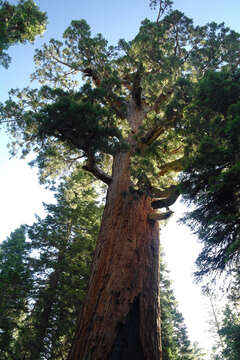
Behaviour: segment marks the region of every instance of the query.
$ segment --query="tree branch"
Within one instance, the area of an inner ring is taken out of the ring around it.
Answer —
[[[78,68],[78,69],[70,64],[67,63],[58,58],[53,55],[51,57],[56,61],[61,64],[65,66],[70,68],[71,69],[75,71],[79,70],[80,71],[84,71],[84,69],[80,68]]]
[[[160,110],[161,105],[168,100],[173,93],[174,91],[174,89],[169,89],[166,93],[162,93],[162,94],[158,96],[152,108],[157,114]]]
[[[95,160],[94,155],[89,155],[88,161],[86,165],[83,166],[83,169],[91,173],[98,179],[102,181],[108,185],[110,185],[112,181],[112,177],[107,174],[99,168],[96,164]]]
[[[167,198],[168,197],[172,194],[173,191],[176,191],[177,185],[173,185],[169,187],[162,190],[160,190],[156,188],[152,187],[152,194],[154,198],[163,199]]]
[[[160,176],[164,175],[170,171],[177,172],[179,172],[183,170],[183,163],[184,157],[180,158],[164,165],[159,168],[160,171],[158,175]]]
[[[157,15],[156,23],[159,23],[162,12],[162,7],[160,4],[159,8],[158,17]]]
[[[91,77],[93,82],[96,87],[99,87],[101,83],[101,80],[97,71],[93,68],[91,67],[89,67],[82,70],[82,72],[83,72],[85,76]]]
[[[148,219],[152,221],[156,221],[165,220],[169,218],[173,213],[173,211],[169,210],[163,213],[153,213],[148,215]]]
[[[153,129],[152,129],[148,131],[146,135],[142,138],[141,137],[141,142],[137,145],[137,149],[141,152],[143,152],[147,146],[151,145],[165,130],[161,127]]]
[[[54,56],[52,56],[53,59],[58,62],[72,69],[72,72],[79,71],[80,71],[86,76],[91,78],[93,82],[96,87],[99,87],[101,83],[101,79],[98,72],[93,68],[90,66],[86,68],[82,68],[80,67],[77,69],[76,67],[72,66],[69,64]],[[124,104],[121,98],[113,95],[115,94],[113,92],[108,96],[108,100],[113,107],[114,107],[116,111],[118,116],[122,119],[124,119],[126,115],[124,111],[123,110]],[[69,74],[64,74],[67,75]]]
[[[167,208],[175,203],[180,194],[177,185],[173,185],[168,188],[164,190],[160,191],[154,191],[154,189],[152,189],[153,193],[154,194],[156,198],[161,198],[157,200],[153,200],[151,204],[152,208],[157,209],[163,208]]]

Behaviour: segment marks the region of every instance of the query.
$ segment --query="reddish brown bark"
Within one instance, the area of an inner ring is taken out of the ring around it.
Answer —
[[[159,296],[159,232],[158,223],[148,221],[148,215],[153,212],[151,205],[151,199],[144,194],[135,199],[133,195],[122,195],[128,191],[130,180],[130,156],[127,152],[117,156],[114,162],[113,171],[113,180],[109,188],[99,236],[92,268],[87,294],[78,329],[69,358],[73,360],[126,360],[130,359],[161,360],[160,321]]]

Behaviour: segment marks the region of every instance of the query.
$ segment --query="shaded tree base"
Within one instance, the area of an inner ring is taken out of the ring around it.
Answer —
[[[109,358],[109,360],[134,360],[132,359],[144,360],[144,355],[140,339],[140,315],[139,302],[139,298],[135,298],[133,303],[127,316],[126,323],[119,325],[118,334],[114,345],[112,353]]]

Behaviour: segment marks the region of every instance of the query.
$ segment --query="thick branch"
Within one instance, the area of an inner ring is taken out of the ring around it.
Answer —
[[[163,190],[162,190],[152,187],[152,193],[154,198],[163,199],[164,199],[170,196],[172,193],[177,191],[177,185],[171,185],[170,187],[166,188]]]
[[[184,157],[180,158],[164,165],[159,168],[160,169],[159,176],[160,176],[164,175],[170,171],[177,172],[179,172],[183,170],[183,163]]]
[[[137,149],[141,152],[143,152],[146,148],[147,147],[153,143],[164,131],[165,130],[161,127],[157,128],[149,130],[147,134],[142,138],[140,143],[138,144]]]
[[[158,113],[159,113],[161,105],[168,99],[170,95],[165,94],[161,94],[156,100],[156,101],[153,107],[152,107],[155,112]]]
[[[89,156],[89,158],[87,164],[84,166],[83,167],[84,170],[88,171],[93,174],[96,178],[102,181],[108,185],[110,185],[112,180],[112,177],[107,174],[98,167],[95,162],[94,156]]]
[[[155,197],[161,198],[157,200],[154,200],[151,204],[152,208],[157,209],[163,208],[167,208],[175,203],[180,194],[177,186],[175,185],[173,185],[168,188],[162,191],[156,192],[154,193]]]
[[[171,96],[173,94],[174,90],[172,88],[170,91],[170,89],[165,93],[161,93],[163,94],[159,95],[155,102],[154,107],[153,105],[153,109],[157,114],[161,109],[161,105],[167,101]]]
[[[84,75],[92,78],[93,82],[96,87],[99,87],[101,82],[101,80],[97,71],[94,69],[90,67],[83,69],[83,71]]]
[[[106,102],[110,104],[115,111],[118,118],[119,117],[121,119],[126,119],[126,112],[127,114],[126,107],[126,102],[122,99],[116,95],[115,95],[112,93],[109,97]]]
[[[169,210],[163,213],[155,213],[149,214],[148,219],[154,221],[166,220],[167,219],[173,214],[173,211]]]

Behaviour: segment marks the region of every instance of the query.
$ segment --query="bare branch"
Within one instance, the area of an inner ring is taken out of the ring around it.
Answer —
[[[83,155],[78,156],[68,159],[69,167],[70,168],[73,164],[79,160],[84,158],[85,157],[84,153]]]
[[[58,58],[53,55],[51,57],[56,61],[61,64],[65,66],[70,68],[71,69],[75,71],[79,70],[80,71],[84,71],[84,69],[82,68],[78,68],[78,69],[70,64],[67,63]]]
[[[159,2],[159,9],[157,18],[156,23],[160,23],[159,22],[162,16],[166,11],[166,10],[171,9],[172,1],[167,0],[163,0],[155,1],[157,0],[153,0],[151,1],[150,2],[150,7],[156,9],[157,5],[157,2]]]
[[[158,14],[156,22],[159,23],[162,12],[162,8],[161,5],[160,5]]]

